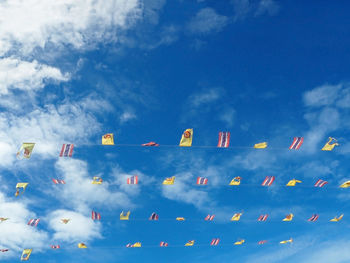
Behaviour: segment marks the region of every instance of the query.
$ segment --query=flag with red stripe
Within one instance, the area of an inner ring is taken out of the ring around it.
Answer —
[[[128,178],[127,179],[127,184],[138,184],[138,176],[132,176]]]
[[[210,244],[212,246],[217,246],[219,243],[220,239],[219,238],[216,238],[212,239],[212,240]]]
[[[313,185],[316,187],[322,187],[326,185],[327,183],[328,185],[328,182],[320,179]]]
[[[265,215],[260,215],[258,219],[258,221],[266,221],[268,217],[268,214],[263,214]]]
[[[258,242],[259,245],[263,245],[263,244],[267,243],[267,240],[262,240]]]
[[[60,245],[51,245],[51,248],[54,249],[59,249],[60,247]]]
[[[219,132],[219,138],[217,147],[222,147],[226,148],[229,147],[230,139],[230,132]]]
[[[100,220],[101,218],[101,217],[100,213],[98,213],[94,211],[93,210],[91,216],[92,220]]]
[[[197,182],[196,180],[197,185],[206,185],[208,181],[208,179],[203,177],[197,177]]]
[[[40,220],[41,219],[31,219],[28,221],[28,225],[33,226],[35,226],[35,228],[38,224]]]
[[[1,252],[8,252],[10,250],[8,249],[0,249]]]
[[[264,180],[261,185],[264,186],[271,186],[275,179],[275,176],[266,176],[266,178]]]
[[[300,149],[301,146],[303,142],[304,138],[302,137],[294,137],[293,141],[289,148],[290,150],[292,149],[296,150]]]
[[[168,245],[168,243],[161,241],[160,243],[160,247],[167,247]]]
[[[159,146],[159,144],[155,142],[149,142],[147,143],[141,145],[143,146]]]
[[[206,221],[212,221],[214,219],[215,215],[207,215],[205,218]]]
[[[314,214],[307,220],[313,222],[318,220],[319,216],[320,215]]]
[[[63,144],[61,150],[60,155],[58,156],[63,157],[72,157],[73,152],[74,144]]]
[[[53,183],[56,184],[65,184],[65,181],[64,180],[56,179],[52,179]]]
[[[149,218],[149,220],[158,220],[159,219],[159,215],[153,212]]]

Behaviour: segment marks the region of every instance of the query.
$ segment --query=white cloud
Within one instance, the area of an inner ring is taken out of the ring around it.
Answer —
[[[193,34],[208,34],[218,32],[222,30],[227,24],[229,19],[225,16],[218,14],[217,14],[215,10],[211,8],[203,8],[194,16],[187,26],[189,32]]]
[[[258,5],[257,10],[255,14],[258,15],[262,15],[266,13],[270,15],[274,15],[278,13],[279,9],[279,7],[275,1],[273,0],[261,0]]]
[[[335,85],[330,85],[326,84],[311,90],[305,93],[304,92],[303,99],[306,106],[318,106],[316,107],[323,106],[332,105],[335,101],[339,95],[338,93],[342,86],[341,84]]]
[[[101,223],[92,221],[90,216],[86,216],[77,212],[68,210],[55,210],[49,214],[46,218],[49,226],[54,232],[53,236],[53,240],[68,242],[70,243],[87,242],[95,238],[102,238],[101,233]],[[67,218],[71,220],[66,224],[61,223],[61,218]]]
[[[256,16],[263,15],[266,13],[269,15],[273,15],[277,14],[279,10],[279,6],[276,1],[272,0],[262,0],[258,1],[246,0],[231,0],[231,2],[234,8],[235,16],[234,14],[234,19],[237,20],[246,18],[249,14],[253,13]]]
[[[131,111],[125,111],[125,113],[124,111],[120,117],[120,122],[123,123],[124,123],[137,118],[137,116]]]
[[[45,65],[40,64],[35,60],[30,62],[17,59],[12,57],[7,57],[9,58],[0,59],[0,94],[7,94],[10,88],[13,88],[21,90],[28,90],[43,88],[46,80],[61,81],[67,81],[69,77],[67,74],[63,75],[59,69]]]
[[[220,98],[222,97],[222,90],[218,88],[210,88],[212,89],[207,89],[202,91],[202,92],[194,94],[189,97],[189,101],[192,105],[194,107],[199,107],[205,104],[207,104],[212,103],[216,101]]]
[[[232,127],[234,123],[236,112],[233,108],[228,107],[224,109],[219,116],[219,118],[222,122],[226,123],[227,128],[228,127]]]

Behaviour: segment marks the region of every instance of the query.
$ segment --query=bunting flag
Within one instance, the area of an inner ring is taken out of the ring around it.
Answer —
[[[328,185],[328,182],[320,179],[313,185],[316,187],[320,187],[320,188],[326,185],[327,183]]]
[[[61,222],[64,224],[67,224],[70,220],[71,219],[67,219],[63,218],[62,220],[61,218]]]
[[[158,220],[159,219],[159,215],[153,212],[149,218],[149,220]]]
[[[226,148],[230,147],[229,146],[230,140],[230,132],[219,132],[219,136],[218,143],[217,147]]]
[[[292,243],[293,241],[292,237],[291,239],[282,241],[281,240],[280,244]]]
[[[9,219],[9,218],[0,217],[0,223],[1,223]]]
[[[101,217],[100,213],[98,213],[94,211],[93,210],[91,216],[92,220],[100,220],[101,218]]]
[[[173,185],[175,181],[175,176],[171,176],[173,177],[167,178],[163,181],[163,185]]]
[[[210,244],[212,246],[217,246],[219,243],[220,239],[219,238],[216,238],[212,239],[212,240]]]
[[[56,179],[52,179],[53,183],[56,184],[65,184],[65,181],[64,180]]]
[[[339,144],[338,144],[336,139],[331,137],[330,136],[327,142],[323,147],[321,150],[324,151],[331,151],[333,150],[335,146],[339,146]]]
[[[126,213],[125,214],[123,210],[120,215],[120,220],[129,220],[130,215],[130,211],[129,211]]]
[[[180,142],[179,146],[185,147],[189,147],[192,146],[193,130],[194,129],[186,129],[183,134],[181,139]]]
[[[295,186],[297,182],[298,183],[302,183],[302,181],[294,179],[290,180],[286,185],[287,186]]]
[[[313,214],[308,220],[308,221],[313,222],[317,221],[319,217],[319,215],[315,214]]]
[[[63,145],[61,149],[60,155],[58,156],[63,157],[72,157],[73,152],[74,144],[63,144]]]
[[[78,248],[85,249],[88,247],[83,243],[78,243]]]
[[[347,181],[345,182],[339,186],[342,188],[349,188],[350,186],[350,181]]]
[[[292,221],[294,216],[292,213],[287,215],[286,216],[282,221]]]
[[[161,241],[160,243],[160,247],[168,247],[168,243]]]
[[[216,215],[207,215],[204,220],[209,221],[213,221],[213,220],[215,216]]]
[[[342,213],[339,217],[336,217],[330,220],[332,222],[339,222],[341,219],[342,221],[343,215]]]
[[[109,133],[102,136],[102,145],[114,145],[114,137],[113,133]]]
[[[37,227],[37,226],[40,221],[40,219],[30,219],[27,224],[31,226],[33,226]]]
[[[191,240],[189,241],[184,245],[187,246],[193,246],[195,242],[195,240]]]
[[[185,221],[185,218],[183,217],[177,217],[176,220],[179,221]]]
[[[208,179],[203,177],[197,177],[197,179],[196,184],[199,185],[206,185],[208,181]]]
[[[25,190],[29,183],[17,183],[16,186],[16,191],[15,195],[16,197],[22,193],[23,194]],[[21,187],[23,189],[21,193],[20,192]]]
[[[275,179],[275,176],[266,176],[266,178],[264,180],[261,185],[264,186],[271,186]]]
[[[8,249],[0,249],[0,252],[8,252],[10,250]]]
[[[231,221],[239,221],[241,216],[242,216],[243,213],[236,213],[232,216]]]
[[[128,178],[127,179],[127,184],[138,184],[138,176],[133,176]]]
[[[159,146],[159,144],[155,142],[149,142],[147,143],[141,145],[143,146]]]
[[[33,149],[35,145],[35,143],[22,143],[22,145],[16,155],[17,155],[17,157],[23,156],[21,157],[25,158],[29,159],[31,156]]]
[[[267,148],[268,144],[267,146],[267,142],[261,142],[263,143],[258,143],[254,145],[254,148],[257,149],[262,149]]]
[[[142,246],[141,242],[137,242],[132,245],[130,246],[133,247],[142,247]]]
[[[54,249],[60,249],[60,245],[51,245],[51,248]]]
[[[32,252],[32,249],[24,249],[22,253],[21,258],[22,261],[26,261],[30,259],[29,258]]]
[[[304,138],[302,137],[294,137],[294,139],[292,143],[289,148],[290,150],[294,149],[292,150],[296,150],[300,149],[301,146],[303,142]]]
[[[102,178],[95,176],[94,175],[92,182],[92,184],[102,184],[103,181]]]
[[[233,244],[236,245],[241,245],[246,241],[243,239],[238,241],[237,241]]]
[[[267,243],[267,240],[262,240],[257,243],[260,245],[262,245]]]
[[[237,176],[239,177],[234,177],[231,181],[229,185],[240,185],[241,179],[241,177]]]
[[[260,215],[258,219],[258,221],[266,221],[268,217],[268,214],[263,214],[265,215]]]

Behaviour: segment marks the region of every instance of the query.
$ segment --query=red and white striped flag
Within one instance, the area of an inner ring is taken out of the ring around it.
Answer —
[[[8,252],[10,250],[8,249],[0,249],[0,252]]]
[[[212,246],[217,246],[219,243],[220,239],[219,238],[216,238],[212,239],[212,240],[210,244]]]
[[[40,220],[41,219],[31,219],[28,221],[28,225],[33,226],[35,226],[35,228],[38,224]]]
[[[65,181],[64,180],[56,179],[52,179],[53,183],[56,184],[65,184]]]
[[[263,214],[265,215],[260,215],[258,219],[258,221],[266,221],[268,217],[268,214]]]
[[[222,147],[226,148],[229,147],[230,137],[230,132],[219,132],[219,138],[217,147]]]
[[[302,137],[294,137],[293,141],[289,148],[289,149],[293,149],[296,150],[300,149],[301,146],[303,142],[304,138]]]
[[[91,216],[92,220],[100,220],[101,218],[101,217],[100,213],[98,213],[94,211],[92,211],[92,215]]]
[[[133,244],[129,243],[125,246],[129,248],[133,246],[131,245]]]
[[[153,212],[149,218],[149,220],[158,220],[159,219],[159,215]]]
[[[138,176],[132,176],[128,178],[127,179],[127,184],[138,184]]]
[[[141,145],[143,146],[159,146],[159,144],[155,142],[149,142],[147,143]]]
[[[63,157],[72,157],[73,150],[74,146],[73,144],[63,144],[62,148],[61,149],[60,155],[58,156]]]
[[[258,242],[259,245],[263,245],[263,244],[267,243],[267,240],[262,240]]]
[[[197,185],[206,185],[208,181],[208,179],[203,177],[197,177],[197,182],[196,180]]]
[[[208,221],[212,221],[214,219],[215,215],[207,215],[204,220]]]
[[[160,247],[167,247],[168,245],[168,243],[161,241],[160,243]]]
[[[322,187],[326,185],[327,183],[328,185],[328,182],[320,179],[313,185],[316,187]]]
[[[275,179],[275,176],[266,176],[266,178],[264,180],[261,185],[264,186],[271,186]]]
[[[307,220],[313,222],[318,220],[319,216],[320,215],[314,214]]]
[[[51,245],[51,248],[54,249],[59,249],[60,247],[60,245]]]

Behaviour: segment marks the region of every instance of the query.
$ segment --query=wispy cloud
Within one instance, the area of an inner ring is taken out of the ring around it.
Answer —
[[[279,9],[279,6],[276,1],[272,0],[262,0],[258,1],[250,0],[231,0],[232,6],[233,4],[235,14],[234,15],[234,20],[241,20],[246,18],[247,16],[252,15],[257,16],[266,14],[270,15],[274,15],[278,13]]]

